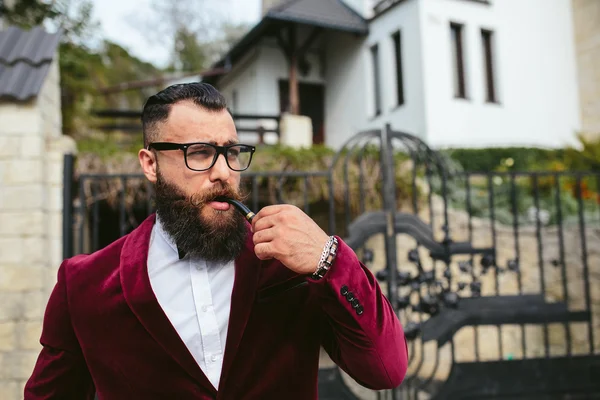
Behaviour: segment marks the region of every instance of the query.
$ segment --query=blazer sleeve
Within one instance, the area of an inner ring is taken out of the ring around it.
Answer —
[[[58,272],[58,280],[51,294],[45,313],[41,338],[42,349],[39,355],[32,374],[25,386],[24,395],[24,400],[59,399],[94,399],[95,389],[71,322],[67,292],[66,270],[69,260],[63,262]]]
[[[337,236],[339,245],[336,259],[328,272],[321,280],[308,279],[317,294],[317,301],[323,312],[321,331],[322,345],[334,362],[360,384],[368,388],[376,390],[390,389],[399,386],[403,380],[407,370],[408,356],[407,345],[402,327],[389,301],[383,294],[374,276],[358,259],[352,249]]]

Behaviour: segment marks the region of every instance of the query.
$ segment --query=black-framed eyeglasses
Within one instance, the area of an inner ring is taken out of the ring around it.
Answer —
[[[242,144],[234,144],[222,146],[202,142],[188,143],[183,144],[166,142],[157,142],[155,143],[150,143],[147,148],[149,150],[153,149],[158,151],[169,150],[179,150],[183,151],[186,165],[190,170],[197,171],[205,171],[213,167],[216,162],[219,155],[223,154],[227,164],[230,169],[236,171],[243,171],[249,168],[255,150],[254,146]]]

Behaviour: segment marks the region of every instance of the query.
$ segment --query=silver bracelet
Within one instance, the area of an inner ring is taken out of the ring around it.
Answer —
[[[331,236],[325,245],[318,265],[315,271],[312,275],[312,279],[320,279],[324,277],[324,276],[331,266],[337,254],[338,244],[337,238]]]

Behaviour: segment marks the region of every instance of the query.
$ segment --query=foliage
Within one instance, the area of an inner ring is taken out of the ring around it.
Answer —
[[[113,43],[103,42],[99,50],[92,50],[86,43],[97,36],[98,25],[91,18],[93,7],[92,0],[68,0],[49,2],[37,0],[17,0],[12,8],[2,8],[6,22],[27,29],[37,25],[50,25],[55,30],[60,30],[61,40],[59,51],[63,132],[69,135],[86,132],[94,122],[90,114],[90,109],[98,107],[122,105],[124,98],[114,99],[97,96],[97,87],[116,85],[124,80],[137,80],[157,75],[158,69],[133,57],[123,48]],[[132,107],[140,107],[143,99],[138,93],[124,97]]]
[[[48,18],[54,18],[58,16],[58,11],[52,3],[44,3],[37,0],[19,0],[10,8],[3,3],[0,3],[0,14],[11,24],[22,27],[27,28],[33,25],[40,25]]]
[[[106,135],[108,134],[95,134],[80,138],[77,145],[80,156],[91,158],[97,158],[104,162],[120,158],[124,155],[132,156],[136,156],[138,152],[143,146],[143,140],[141,135],[131,136],[127,136],[126,138],[118,137],[118,134]]]
[[[541,170],[546,169],[548,163],[563,159],[564,150],[516,147],[507,147],[505,148],[484,148],[478,149],[466,148],[452,149],[443,151],[452,159],[457,162],[466,170],[470,171],[485,172],[497,170],[500,166],[505,166],[507,159],[512,169],[520,171],[536,169]]]
[[[452,169],[460,173],[452,173],[447,185],[449,205],[454,209],[470,210],[473,217],[490,218],[493,201],[494,219],[499,222],[510,226],[514,223],[523,224],[536,224],[538,214],[542,225],[554,225],[560,220],[577,222],[580,206],[577,199],[581,198],[581,212],[589,219],[597,220],[600,201],[600,179],[591,174],[581,175],[579,182],[575,174],[563,174],[567,171],[598,171],[600,163],[600,139],[591,140],[579,135],[580,146],[554,150],[517,148],[495,149],[459,149],[443,152],[451,161]],[[478,171],[478,175],[471,173],[469,180],[469,192],[465,176],[460,171]],[[441,195],[441,183],[438,178],[434,183],[434,192]],[[519,173],[524,171],[532,173],[523,175]],[[511,171],[516,173],[513,181]]]
[[[175,34],[174,44],[175,50],[170,69],[177,71],[200,71],[205,67],[206,61],[206,55],[203,47],[194,33],[184,26],[179,26]]]
[[[485,148],[477,149],[465,148],[445,150],[441,152],[462,166],[463,170],[480,172],[501,171],[562,171],[566,170],[583,171],[595,171],[600,170],[600,139],[598,135],[589,137],[579,134],[578,138],[579,142],[577,147],[571,146],[561,149],[524,148],[520,147],[494,148]]]
[[[168,49],[170,53],[170,60],[167,69],[171,71],[190,73],[197,73],[207,68],[221,56],[248,31],[248,24],[234,24],[227,21],[226,15],[220,14],[221,10],[226,10],[228,0],[153,0],[150,7],[139,15],[133,17],[134,23],[147,39],[153,43]]]
[[[565,163],[570,169],[579,170],[591,170],[596,171],[600,170],[600,135],[591,135],[589,138],[582,134],[578,134],[579,144],[579,149],[571,147],[567,148],[565,152]]]

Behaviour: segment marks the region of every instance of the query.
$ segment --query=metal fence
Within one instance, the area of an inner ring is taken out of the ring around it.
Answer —
[[[250,142],[260,144],[265,143],[265,135],[275,135],[274,141],[278,143],[280,135],[280,127],[281,115],[242,114],[233,113],[231,114],[239,134],[250,136]],[[141,117],[141,110],[101,110],[93,111],[94,116],[103,121],[109,121],[98,124],[95,128],[101,131],[108,133],[118,131],[138,135],[142,132]]]
[[[409,344],[409,372],[403,384],[395,390],[379,392],[363,391],[345,380],[362,399],[551,399],[600,398],[600,273],[600,172],[504,172],[482,173],[462,171],[416,137],[386,128],[360,133],[347,142],[324,171],[290,172],[251,172],[242,174],[242,187],[248,194],[247,204],[255,211],[269,204],[290,203],[299,206],[331,234],[340,234],[376,275],[402,321]],[[65,170],[64,256],[95,251],[135,228],[153,210],[152,187],[142,175],[83,175],[73,178],[73,157],[66,157]]]

